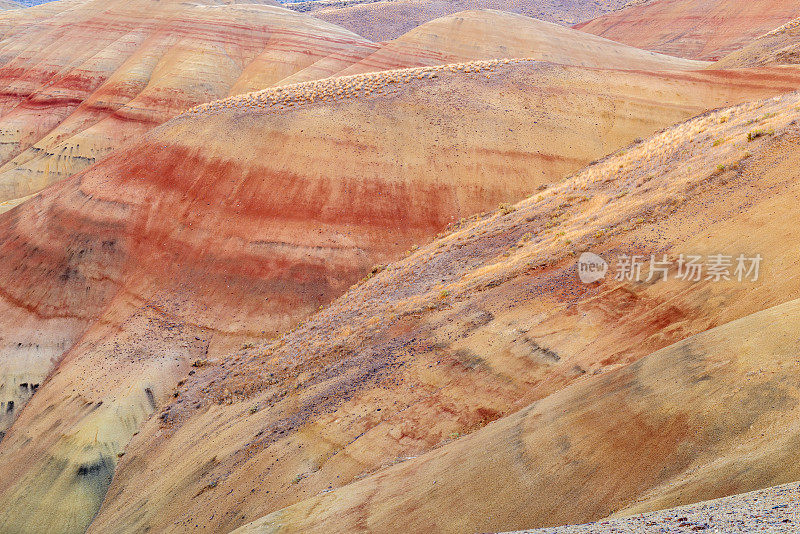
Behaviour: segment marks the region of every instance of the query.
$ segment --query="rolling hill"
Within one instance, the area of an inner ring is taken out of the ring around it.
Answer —
[[[517,14],[477,9],[434,19],[390,41],[376,43],[330,23],[263,2],[66,0],[0,13],[0,219],[0,486],[0,531],[116,532],[430,530],[507,530],[585,521],[676,506],[794,480],[795,409],[800,395],[792,327],[800,310],[795,241],[800,128],[800,68],[760,57],[789,45],[791,24],[756,41],[725,65],[670,57]],[[587,251],[607,259],[728,255],[763,258],[761,277],[745,280],[614,279],[582,284],[575,263]],[[701,57],[753,32],[758,21],[739,17],[717,39],[682,55]],[[658,0],[625,9],[655,9]],[[716,2],[721,15],[734,8]]]
[[[525,61],[479,62],[424,69],[392,71],[283,87],[201,105],[84,172],[43,191],[39,196],[0,217],[5,424],[0,469],[13,474],[0,485],[4,529],[22,528],[35,513],[42,525],[64,523],[66,517],[77,532],[92,520],[118,463],[123,462],[94,527],[230,529],[301,500],[330,485],[334,488],[401,455],[427,450],[451,434],[479,428],[529,398],[531,383],[549,366],[535,366],[501,387],[485,377],[486,395],[470,369],[487,369],[471,352],[447,349],[447,376],[441,395],[430,396],[432,384],[413,391],[376,389],[402,359],[386,361],[361,331],[338,342],[326,322],[315,334],[339,347],[313,349],[320,358],[308,363],[301,343],[267,363],[259,358],[239,371],[229,354],[237,348],[259,344],[336,296],[374,265],[396,258],[413,243],[423,242],[450,222],[524,196],[637,138],[712,107],[800,88],[799,74],[788,71],[686,72],[612,71]],[[384,429],[328,463],[326,459],[374,416],[330,424],[330,407],[349,397],[360,410],[353,388],[375,392],[384,417],[411,402],[409,439],[381,441]],[[172,408],[144,424],[173,396],[181,409],[194,409],[195,401],[185,393],[189,376],[209,376],[223,388],[201,398],[198,416],[181,428],[208,446],[187,445],[188,435],[160,429],[162,422],[172,423]],[[401,333],[415,330],[414,316],[392,327],[392,358],[403,358],[412,346]],[[423,264],[439,268],[437,286],[473,260],[450,259]],[[525,226],[503,231],[502,243],[516,242],[529,230]],[[238,411],[255,412],[264,430],[239,421]],[[235,497],[220,496],[232,488],[216,479],[221,476],[239,478]],[[228,406],[228,399],[249,399],[267,386],[268,397]],[[438,352],[421,354],[420,370],[439,360]],[[413,277],[391,283],[399,291],[414,290]],[[382,312],[369,315],[368,328],[383,328]],[[546,216],[554,224],[567,207],[548,208]],[[489,316],[477,310],[464,316],[481,325]],[[449,289],[434,289],[434,302],[446,301]],[[360,315],[372,306],[347,297]],[[436,334],[424,345],[444,342],[448,333]],[[223,403],[212,409],[202,398],[217,398]],[[536,342],[518,349],[537,355]],[[296,429],[305,428],[299,453]],[[356,315],[344,320],[360,329]]]
[[[719,60],[714,65],[719,68],[740,68],[773,65],[791,65],[800,63],[800,17],[769,32],[750,43],[746,46]]]
[[[641,51],[589,35],[525,17],[493,11],[468,12],[433,21],[392,42],[378,45],[308,16],[261,4],[185,4],[173,1],[150,4],[153,0],[136,0],[140,3],[66,0],[16,12],[13,18],[0,19],[0,32],[6,24],[0,47],[0,82],[7,88],[0,98],[0,213],[20,203],[46,186],[87,168],[120,146],[196,104],[267,87],[379,70],[509,57],[526,57],[560,63],[609,68],[674,69],[702,68],[702,64]],[[85,36],[95,27],[102,28],[86,41]]]
[[[800,74],[787,75],[778,84],[774,73],[653,73],[593,70],[529,61],[500,61],[396,71],[306,83],[240,96],[199,107],[3,217],[3,310],[5,387],[6,425],[15,417],[32,391],[16,389],[18,384],[40,384],[54,366],[94,324],[98,326],[116,298],[136,310],[156,309],[213,335],[212,357],[238,344],[276,334],[341,293],[375,265],[390,260],[413,243],[422,242],[461,217],[520,198],[637,138],[709,108],[800,87]],[[581,95],[579,106],[564,94]]]
[[[338,73],[344,75],[383,70],[390,68],[424,66],[501,58],[525,58],[561,64],[610,69],[677,70],[701,69],[706,63],[679,59],[634,48],[551,23],[520,15],[492,10],[477,10],[462,12],[430,21],[387,43],[382,43],[379,49]]]
[[[627,2],[623,0],[606,0],[591,2],[584,0],[542,0],[538,1],[522,0],[416,0],[341,1],[314,0],[310,1],[286,2],[286,6],[301,11],[307,12],[318,18],[337,24],[376,42],[395,39],[415,28],[433,20],[467,10],[490,9],[519,14],[546,21],[566,25],[571,25],[623,7]]]
[[[651,0],[600,16],[592,20],[579,23],[575,28],[639,48],[690,59],[715,60],[725,56],[746,45],[759,36],[796,18],[800,9],[800,3],[796,0],[756,0],[752,1],[734,0]]]
[[[795,300],[684,340],[607,375],[580,382],[465,437],[420,457],[413,458],[330,493],[321,494],[234,531],[238,534],[253,533],[335,531],[397,531],[406,526],[415,531],[458,532],[555,525],[601,519],[612,513],[623,517],[749,489],[761,488],[800,478],[794,459],[800,429],[795,423],[800,392],[794,334],[800,313],[800,301]],[[651,530],[643,526],[637,532]]]
[[[341,28],[295,12],[262,3],[225,4],[209,0],[189,4],[178,1],[66,0],[0,15],[0,138],[0,202],[6,202],[4,210],[55,182],[92,165],[119,146],[197,104],[270,86],[330,54],[346,62],[351,55],[358,58],[375,49],[373,44]]]
[[[116,523],[171,530],[221,520],[226,527],[271,507],[278,510],[245,527],[242,532],[385,530],[493,531],[582,522],[680,505],[796,480],[797,405],[800,398],[795,328],[800,305],[794,228],[783,223],[797,210],[800,95],[796,94],[706,114],[633,146],[512,207],[474,218],[360,285],[276,343],[245,350],[186,379],[174,400],[131,441],[91,532],[113,532]],[[614,265],[622,255],[741,254],[763,257],[761,275],[743,280],[678,280],[675,262],[665,279],[630,281],[613,278],[582,285],[575,270],[579,253],[591,249]],[[142,520],[141,508],[156,509],[150,521]],[[305,500],[279,510],[278,505],[305,496]],[[156,486],[143,482],[159,468]]]

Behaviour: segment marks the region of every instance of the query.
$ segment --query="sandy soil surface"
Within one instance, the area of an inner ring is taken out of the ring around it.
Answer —
[[[699,503],[683,507],[629,517],[585,524],[523,531],[527,534],[630,533],[657,533],[672,534],[688,532],[729,533],[774,533],[797,532],[800,528],[800,518],[798,514],[798,502],[800,498],[800,483],[792,483],[743,494]]]

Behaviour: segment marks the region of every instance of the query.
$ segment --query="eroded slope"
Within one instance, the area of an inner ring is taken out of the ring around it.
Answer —
[[[0,15],[0,204],[1,212],[44,187],[92,165],[115,148],[197,104],[270,86],[321,59],[333,55],[346,65],[374,50],[376,46],[344,29],[286,9],[255,3],[226,5],[212,0],[190,3],[176,1],[66,0]]]
[[[800,3],[796,0],[653,0],[634,4],[630,7],[606,14],[590,21],[577,24],[575,28],[639,48],[655,51],[674,56],[705,60],[716,60],[748,44],[754,39],[797,17],[800,10]]]
[[[394,39],[411,30],[429,21],[466,10],[483,9],[493,9],[520,14],[558,24],[569,25],[596,17],[602,14],[623,7],[627,2],[620,0],[604,0],[600,2],[590,2],[583,0],[553,0],[532,2],[528,0],[381,0],[373,2],[364,2],[315,0],[306,2],[288,2],[287,6],[297,10],[309,12],[318,18],[340,25],[376,42]]]
[[[696,428],[686,419],[637,419],[633,408],[600,428],[590,420],[578,427],[569,412],[558,421],[575,436],[575,460],[586,469],[564,479],[557,477],[565,441],[534,425],[488,424],[541,399],[573,398],[564,387],[583,383],[589,392],[608,392],[608,406],[626,405],[612,396],[614,384],[631,378],[644,364],[626,367],[648,354],[697,334],[796,298],[800,291],[796,270],[795,229],[785,224],[796,209],[800,96],[794,95],[703,116],[637,145],[517,205],[460,225],[459,229],[377,274],[273,345],[243,351],[193,374],[178,388],[176,400],[148,422],[129,445],[93,529],[105,533],[122,524],[168,531],[191,527],[225,530],[259,514],[319,495],[267,519],[288,530],[411,529],[440,528],[490,530],[532,527],[547,521],[566,523],[594,519],[647,496],[645,507],[708,498],[714,492],[739,492],[778,479],[785,472],[778,457],[753,460],[759,476],[737,476],[723,464],[706,466],[719,483],[709,488],[689,470],[707,459],[704,450],[736,451],[735,443],[753,444],[754,429],[741,425],[728,432],[701,434],[683,450],[678,444]],[[730,254],[763,255],[763,270],[758,280],[691,283],[673,279],[637,283],[609,278],[602,284],[584,285],[575,278],[576,256],[590,249],[613,261],[621,254]],[[700,370],[679,350],[675,357],[684,360],[669,376],[685,371],[686,394],[706,395],[705,387],[725,387],[758,364],[761,352],[741,353],[743,363],[722,381],[705,383]],[[642,469],[627,469],[619,480],[604,476],[621,468],[613,442],[598,449],[595,431],[627,423],[632,443],[618,448],[642,457]],[[758,429],[793,406],[794,388],[773,398],[771,374],[763,375],[765,398],[756,397],[743,414],[765,413]],[[551,478],[541,478],[530,468],[538,463],[518,460],[519,444],[531,442],[542,459],[554,462]],[[495,428],[510,429],[517,441],[481,439]],[[792,358],[782,370],[775,379],[794,377]],[[729,402],[746,402],[754,389],[744,389]],[[487,512],[481,483],[494,492]],[[600,500],[582,487],[603,488]],[[570,506],[549,506],[563,498],[570,498]],[[377,470],[397,461],[402,465],[385,472]],[[682,491],[673,491],[675,481],[686,481]],[[464,442],[459,437],[487,427]],[[761,410],[775,398],[775,411]],[[456,442],[426,455],[450,439]]]
[[[341,71],[341,75],[382,70],[389,68],[433,65],[473,60],[522,57],[555,63],[608,69],[683,70],[704,68],[704,63],[679,59],[641,50],[547,22],[520,15],[492,10],[462,12],[428,22],[387,43],[383,43],[379,49],[353,65]]]
[[[123,449],[142,421],[160,408],[191,368],[277,334],[341,293],[376,264],[386,262],[460,218],[523,197],[623,144],[709,107],[799,87],[800,77],[767,72],[732,75],[603,71],[525,61],[501,61],[391,72],[300,84],[237,97],[195,108],[89,169],[55,185],[0,217],[2,358],[3,429],[11,425],[0,447],[0,468],[13,474],[0,483],[4,529],[25,529],[34,513],[43,525],[68,523],[79,532],[98,507]],[[246,507],[260,515],[299,499],[303,494],[288,492],[278,501],[247,500]],[[222,513],[205,525],[212,529],[238,526],[244,519]],[[177,517],[154,502],[149,508],[162,524],[173,524]],[[149,513],[118,524],[156,522]],[[193,483],[182,485],[180,492],[198,492]]]
[[[791,65],[800,63],[800,19],[796,19],[765,34],[743,48],[725,57],[714,65],[720,68],[738,68],[771,65]]]

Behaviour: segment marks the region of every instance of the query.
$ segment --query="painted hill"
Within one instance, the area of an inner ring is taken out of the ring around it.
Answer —
[[[149,7],[148,1],[107,3],[103,0],[80,2],[64,0],[19,12],[5,21],[5,38],[0,43],[0,81],[8,88],[0,103],[0,212],[13,207],[48,185],[90,166],[113,150],[195,104],[266,87],[379,70],[508,57],[527,57],[560,63],[608,68],[679,69],[700,68],[703,64],[657,55],[526,17],[487,10],[463,13],[428,23],[393,42],[377,45],[312,17],[268,6],[247,4],[228,5],[163,2]],[[84,43],[81,36],[98,24],[108,33]]]
[[[651,0],[577,24],[575,28],[639,48],[655,51],[674,56],[705,60],[716,60],[746,45],[759,36],[797,17],[800,7],[798,0]]]
[[[310,1],[287,2],[286,6],[301,11],[306,11],[321,19],[337,24],[374,41],[385,41],[397,38],[411,30],[430,21],[466,10],[491,9],[520,14],[530,17],[564,25],[571,25],[623,7],[627,2],[623,0],[605,0],[592,2],[584,0],[542,0],[538,1],[522,0],[383,0],[362,2],[347,0],[342,1],[314,0]]]
[[[12,0],[1,0],[0,3],[0,11],[5,10],[13,9],[17,9],[23,7],[22,4],[20,4]]]
[[[738,68],[758,66],[796,64],[800,63],[800,17],[760,37],[743,48],[727,56],[716,63],[715,68]]]
[[[239,364],[225,356],[237,348],[260,343],[335,296],[364,273],[466,215],[526,195],[630,141],[706,109],[800,87],[800,78],[785,71],[658,73],[589,69],[527,61],[502,61],[381,73],[284,87],[204,105],[164,125],[130,147],[0,217],[3,285],[4,376],[8,431],[0,447],[0,469],[13,474],[0,483],[3,529],[24,528],[33,513],[43,525],[65,523],[81,531],[98,508],[118,463],[122,461],[95,527],[105,533],[122,524],[127,528],[227,530],[297,502],[324,488],[341,486],[395,458],[426,451],[453,434],[477,429],[545,390],[531,387],[547,374],[552,353],[523,342],[519,358],[541,358],[542,365],[524,371],[509,359],[510,382],[492,380],[478,357],[448,345],[448,330],[432,335],[428,353],[407,337],[454,292],[441,285],[482,257],[504,253],[496,246],[418,265],[390,283],[400,292],[417,291],[414,271],[436,269],[434,286],[411,300],[414,313],[386,312],[357,296],[341,320],[352,324],[352,333],[342,337],[340,319],[302,327],[339,348],[312,347],[308,339],[290,342],[266,363],[260,352]],[[557,224],[569,209],[560,201],[518,229],[503,229],[502,243],[515,244],[536,225]],[[380,406],[380,420],[411,404],[409,425],[379,429],[348,447],[354,432],[368,432]],[[333,424],[331,409],[350,398],[342,413],[368,406],[362,393],[381,405]],[[387,353],[362,330],[363,325],[398,341]],[[481,310],[462,310],[467,314],[453,323],[489,324]],[[398,367],[413,346],[421,360]],[[666,345],[668,335],[662,341],[638,344],[640,351]],[[574,363],[565,371],[566,383],[579,374]],[[414,376],[418,370],[434,381],[423,386]],[[553,299],[536,299],[544,313]],[[404,320],[384,330],[394,315]],[[170,397],[179,403],[161,413]],[[484,346],[475,337],[469,350]]]
[[[358,58],[374,50],[375,45],[341,28],[296,12],[259,3],[227,4],[211,1],[184,3],[177,0],[93,0],[84,1],[64,0],[0,16],[0,133],[0,202],[13,201],[4,208],[96,162],[115,148],[197,104],[270,86],[332,53],[346,64],[351,54]]]
[[[3,217],[3,323],[7,343],[4,356],[5,402],[15,403],[3,415],[8,425],[32,392],[17,384],[40,384],[53,366],[104,315],[116,298],[138,310],[167,310],[214,338],[210,356],[220,355],[232,347],[279,332],[342,292],[371,269],[465,216],[522,197],[637,138],[709,108],[800,87],[798,73],[777,78],[771,71],[735,75],[704,72],[671,74],[592,70],[527,61],[503,61],[389,72],[300,84],[223,100],[193,110],[75,178]],[[665,94],[660,88],[678,84],[682,89]]]
[[[680,70],[704,68],[704,63],[675,58],[637,49],[551,23],[520,15],[491,10],[462,12],[434,20],[414,29],[397,39],[381,45],[379,49],[353,65],[341,71],[341,75],[382,70],[389,68],[421,66],[500,58],[526,58],[562,64],[611,69]]]
[[[177,399],[131,441],[92,531],[101,532],[140,518],[143,506],[171,510],[174,523],[134,523],[154,527],[202,524],[223,515],[226,525],[305,495],[306,499],[249,525],[242,532],[504,530],[579,522],[673,506],[796,480],[797,411],[800,389],[797,381],[796,324],[800,310],[796,255],[797,230],[784,222],[795,217],[800,151],[800,93],[704,115],[636,145],[519,204],[461,224],[453,232],[392,265],[271,346],[250,349],[187,378]],[[676,279],[677,265],[649,282],[613,278],[587,286],[576,278],[576,258],[589,249],[614,264],[624,255],[742,255],[763,257],[759,277],[690,281]],[[159,468],[158,482],[145,484]],[[759,232],[745,231],[757,222]]]
[[[417,531],[461,532],[533,525],[556,525],[575,520],[596,520],[614,512],[619,515],[632,515],[747,488],[759,488],[800,478],[800,472],[792,461],[800,428],[792,422],[797,415],[800,390],[794,377],[800,365],[796,358],[794,334],[800,314],[800,301],[795,300],[706,332],[652,354],[627,367],[590,380],[584,380],[456,442],[383,471],[331,493],[325,493],[261,519],[235,533],[354,531],[366,523],[372,531],[397,531],[405,524]]]

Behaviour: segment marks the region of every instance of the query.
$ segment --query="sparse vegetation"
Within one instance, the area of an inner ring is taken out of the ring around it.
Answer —
[[[747,139],[749,143],[761,137],[772,135],[774,135],[774,130],[765,130],[760,129],[751,131],[747,135]]]
[[[506,215],[512,213],[517,209],[511,205],[507,203],[501,203],[498,207],[498,209],[501,215]]]
[[[370,96],[393,84],[404,83],[411,83],[416,80],[433,79],[443,72],[464,73],[480,73],[484,71],[491,72],[498,66],[526,60],[479,60],[454,64],[389,70],[292,84],[236,96],[190,108],[186,113],[193,114],[230,110],[241,111],[250,109],[264,111],[272,107],[284,109],[317,101],[332,102],[362,96]]]

